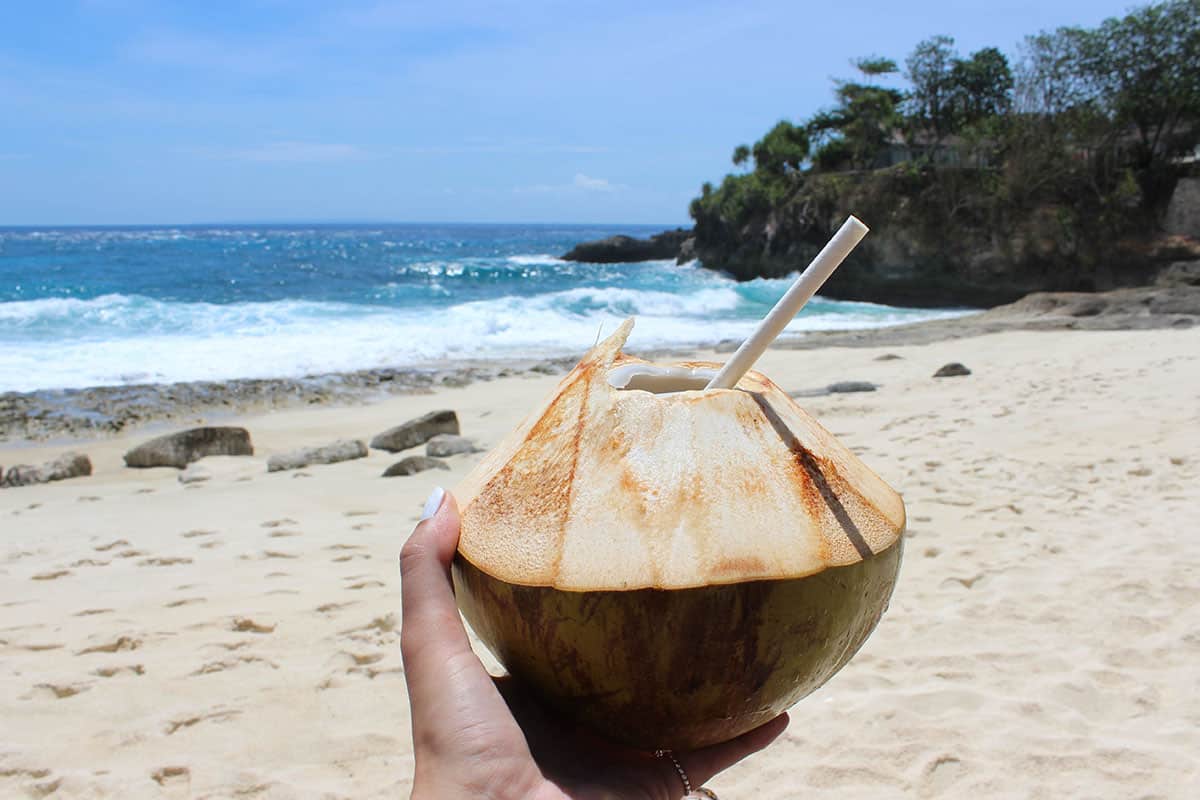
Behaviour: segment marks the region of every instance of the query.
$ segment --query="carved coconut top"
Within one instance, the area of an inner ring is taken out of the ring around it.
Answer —
[[[627,320],[618,331],[587,354],[544,401],[470,473],[456,491],[462,510],[461,556],[486,573],[506,582],[570,590],[675,589],[762,579],[796,578],[859,561],[894,544],[905,528],[902,498],[765,376],[751,370],[732,390],[657,392],[613,386],[609,376],[646,362],[620,353],[634,321]],[[691,361],[679,367],[709,375],[721,365]]]

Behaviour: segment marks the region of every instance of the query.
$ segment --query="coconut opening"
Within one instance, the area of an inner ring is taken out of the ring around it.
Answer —
[[[679,392],[703,390],[716,374],[716,370],[709,368],[691,368],[679,366],[663,366],[641,363],[618,366],[609,371],[607,378],[608,383],[615,388],[622,390],[639,390],[657,394],[666,394]]]

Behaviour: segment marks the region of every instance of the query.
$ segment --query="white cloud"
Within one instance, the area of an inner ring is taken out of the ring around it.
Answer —
[[[565,184],[548,184],[544,183],[514,187],[513,194],[553,194],[610,193],[628,189],[628,185],[611,183],[608,179],[593,177],[577,172],[572,181]]]
[[[590,177],[582,173],[577,173],[574,177],[573,182],[573,186],[588,191],[611,192],[624,187],[610,183],[607,179]]]

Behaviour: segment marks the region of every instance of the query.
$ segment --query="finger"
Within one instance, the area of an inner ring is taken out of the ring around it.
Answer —
[[[784,713],[756,728],[730,741],[682,754],[677,753],[676,757],[684,768],[693,786],[698,787],[719,773],[747,757],[765,748],[783,733],[789,722],[788,714]]]
[[[450,572],[450,564],[454,556],[459,535],[459,514],[453,497],[436,489],[428,505],[434,505],[432,517],[420,521],[402,549],[400,558],[402,598],[401,646],[406,672],[413,678],[420,679],[422,670],[442,671],[447,660],[470,652],[470,645],[455,602]]]

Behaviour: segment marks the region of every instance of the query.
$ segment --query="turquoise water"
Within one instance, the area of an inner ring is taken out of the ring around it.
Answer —
[[[627,226],[401,225],[0,229],[0,392],[136,383],[278,377],[493,357],[539,357],[580,353],[627,315],[639,318],[630,344],[642,348],[711,342],[744,336],[786,289],[790,280],[760,280],[739,284],[716,272],[666,261],[605,265],[566,263],[557,257],[581,241],[615,234],[648,235],[662,228]],[[881,326],[953,314],[817,299],[790,325],[790,331]]]

